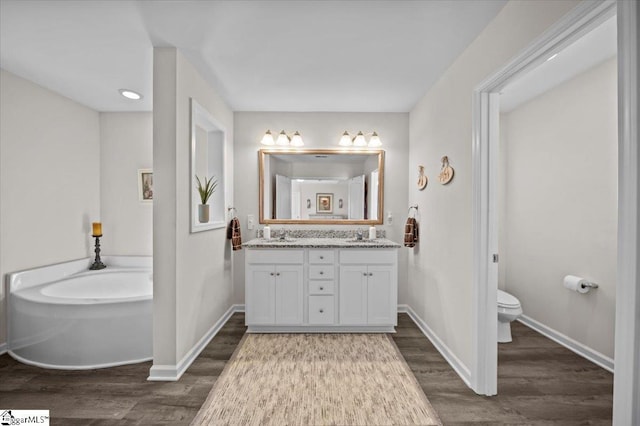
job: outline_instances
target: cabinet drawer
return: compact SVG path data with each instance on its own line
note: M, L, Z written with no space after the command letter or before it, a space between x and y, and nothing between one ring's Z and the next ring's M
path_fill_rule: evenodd
M344 250L340 250L340 264L396 264L397 252L395 249L390 250L382 249L367 249L363 250L353 249L348 249Z
M334 279L334 265L309 265L309 279Z
M334 292L334 281L324 280L309 280L309 294L319 294L332 295Z
M334 296L309 296L309 324L334 324Z
M311 249L313 250L309 250L309 264L334 264L334 250L315 250Z
M255 264L262 264L266 263L271 264L303 264L304 260L304 250L276 249L266 249L262 250L258 249L249 249L246 253L246 263Z

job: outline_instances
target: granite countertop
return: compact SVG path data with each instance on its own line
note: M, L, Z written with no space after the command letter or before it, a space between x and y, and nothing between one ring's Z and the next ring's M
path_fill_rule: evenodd
M284 242L275 237L268 240L261 238L255 238L241 245L246 248L398 248L403 246L385 238L377 238L374 240L364 239L359 241L354 238L314 238L310 237L302 238L295 238L287 237Z

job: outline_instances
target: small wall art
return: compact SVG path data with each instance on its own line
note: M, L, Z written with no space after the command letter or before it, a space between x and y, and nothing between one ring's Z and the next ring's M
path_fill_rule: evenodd
M449 183L452 179L454 175L454 169L449 165L449 161L448 156L443 156L441 160L441 169L440 173L438 177L439 182L444 185Z
M138 176L138 185L139 201L146 203L151 203L153 199L153 174L152 169L138 169L137 178Z
M428 179L426 175L424 173L424 166L420 165L418 167L419 173L419 177L417 183L418 189L423 191L426 187L428 183Z
M316 213L333 213L333 193L316 193Z

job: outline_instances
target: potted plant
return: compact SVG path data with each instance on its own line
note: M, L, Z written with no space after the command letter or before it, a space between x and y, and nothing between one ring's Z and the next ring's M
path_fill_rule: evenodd
M204 180L204 186L203 184L197 175L195 175L197 183L196 187L200 196L201 202L198 206L198 218L200 223L208 223L209 221L210 211L209 206L207 203L209 199L215 191L218 183L213 175L209 180L205 175Z

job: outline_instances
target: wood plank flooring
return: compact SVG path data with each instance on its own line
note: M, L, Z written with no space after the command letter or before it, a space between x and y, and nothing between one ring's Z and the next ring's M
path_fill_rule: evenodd
M407 315L401 314L394 340L445 425L597 425L611 424L613 376L609 373L519 323L513 323L514 343L499 346L499 395L494 397L477 396L467 387L419 330ZM83 371L46 370L18 363L6 354L0 357L0 408L25 409L49 409L54 425L188 425L199 409L245 331L243 314L235 314L204 350L178 382L150 382L146 381L151 362L107 369Z

